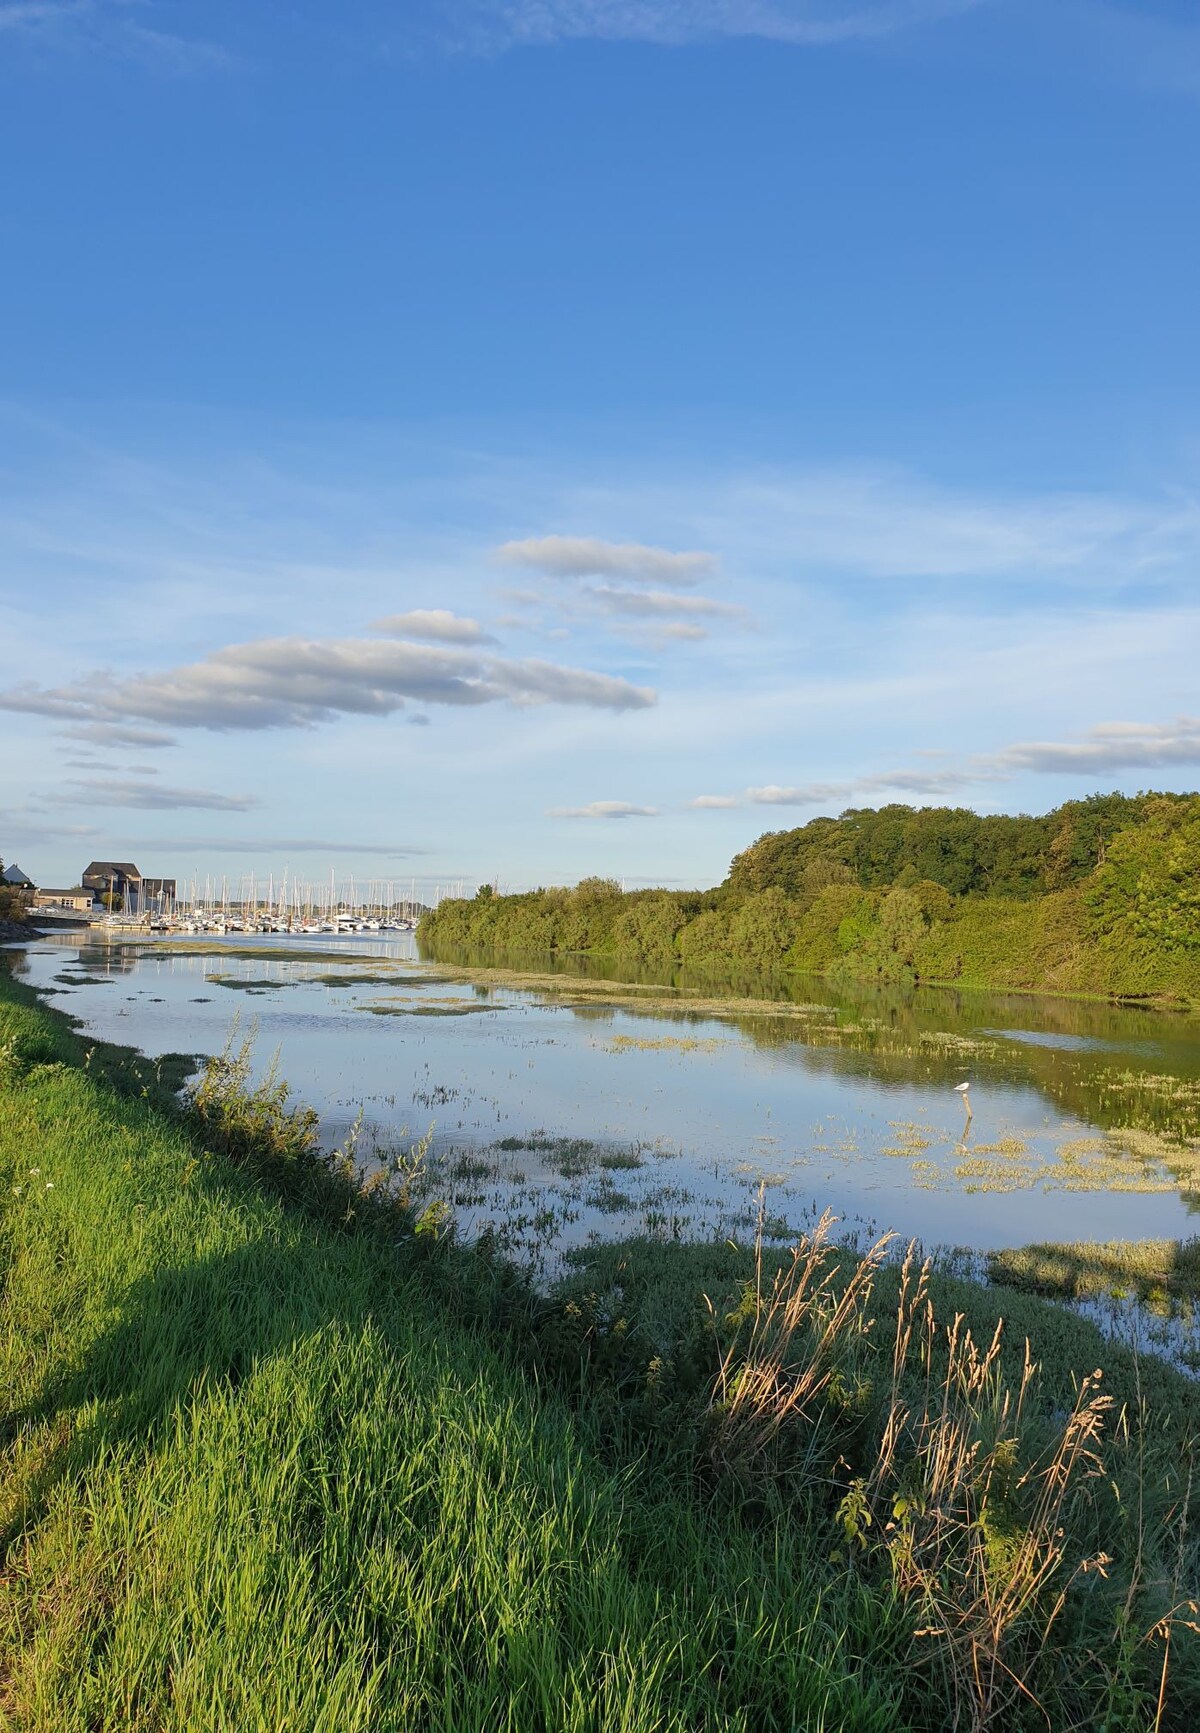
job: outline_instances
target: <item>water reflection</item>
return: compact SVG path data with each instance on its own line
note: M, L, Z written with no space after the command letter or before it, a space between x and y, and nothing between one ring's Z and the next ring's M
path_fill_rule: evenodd
M1137 1009L947 990L832 986L817 979L738 976L744 999L722 1000L735 981L693 971L622 967L613 961L522 958L523 969L482 970L479 954L446 952L418 961L410 943L354 937L350 941L224 940L107 945L85 940L48 942L27 952L27 973L94 1032L156 1053L219 1050L236 1011L258 1025L264 1062L278 1045L281 1071L320 1113L329 1142L338 1142L363 1107L365 1148L433 1129L439 1175L465 1218L477 1223L519 1200L524 1215L560 1235L698 1231L741 1221L758 1178L772 1177L782 1220L831 1205L850 1220L982 1248L1053 1236L1111 1238L1185 1234L1200 1191L1200 1045L1195 1022ZM969 1081L972 1119L955 1091Z

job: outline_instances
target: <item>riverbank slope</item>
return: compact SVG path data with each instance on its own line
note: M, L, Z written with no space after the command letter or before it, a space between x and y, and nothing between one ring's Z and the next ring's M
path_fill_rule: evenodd
M1139 1368L1084 1324L1031 1300L951 1283L929 1289L937 1311L967 1310L983 1345L1003 1312L1014 1340L964 1360L940 1327L927 1340L955 1437L992 1475L986 1499L967 1465L952 1486L932 1472L936 1405L920 1405L921 1365L904 1384L904 1444L891 1479L880 1471L891 1349L872 1345L897 1303L897 1271L856 1290L850 1265L813 1263L817 1284L784 1342L747 1254L731 1246L596 1248L559 1292L539 1296L486 1248L458 1247L433 1215L319 1160L305 1121L277 1090L246 1094L235 1074L212 1072L190 1114L171 1105L184 1066L83 1043L64 1019L0 973L0 1385L6 1393L0 1461L0 1711L22 1729L481 1729L947 1729L960 1708L980 1726L1045 1725L1025 1693L1047 1705L1055 1726L1187 1727L1200 1704L1200 1681L1178 1589L1195 1578L1189 1488L1176 1471L1197 1418L1189 1386L1163 1369ZM1076 1375L1103 1363L1117 1405L1093 1414ZM774 1388L810 1393L788 1411L754 1383L782 1340ZM1025 1333L1048 1361L1045 1377L1021 1379ZM1045 1522L1051 1472L1067 1491ZM1018 1425L1004 1400L1025 1382Z

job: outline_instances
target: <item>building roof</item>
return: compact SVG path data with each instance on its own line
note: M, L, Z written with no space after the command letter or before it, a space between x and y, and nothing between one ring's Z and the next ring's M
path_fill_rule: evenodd
M140 879L141 875L138 868L133 863L101 860L93 860L84 870L84 876L116 874L127 879Z
M35 888L34 882L14 863L3 870L3 881L6 885L28 888Z
M70 897L74 898L85 897L91 898L91 892L80 885L72 888L58 889L43 887L38 890L37 894L42 897L61 898Z

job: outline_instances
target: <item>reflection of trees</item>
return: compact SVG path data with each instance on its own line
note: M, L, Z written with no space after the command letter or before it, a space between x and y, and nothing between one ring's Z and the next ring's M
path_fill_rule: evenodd
M867 1081L883 1089L944 1085L949 1092L970 1071L981 1082L1036 1089L1057 1111L1105 1129L1136 1128L1186 1142L1200 1139L1200 1032L1193 1020L1168 1013L1010 993L978 993L960 989L831 982L816 976L707 971L610 958L499 954L484 947L438 947L430 953L438 963L477 968L522 968L542 976L641 988L658 986L669 998L572 1004L574 1014L593 1018L619 1009L630 1017L693 1027L716 1016L759 1048L817 1075ZM813 1007L812 1017L738 1010L738 999ZM1009 1029L1047 1038L1045 1046L1004 1037ZM1055 1039L1098 1043L1094 1049L1053 1046Z

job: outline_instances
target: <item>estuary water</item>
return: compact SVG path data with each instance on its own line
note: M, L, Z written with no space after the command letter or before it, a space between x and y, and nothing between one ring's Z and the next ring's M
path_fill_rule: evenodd
M717 985L643 970L529 959L523 969L489 968L477 957L418 958L411 936L242 937L104 942L91 937L45 939L23 952L22 975L97 1036L149 1053L214 1053L251 1035L260 1071L274 1059L297 1099L317 1109L329 1148L351 1140L367 1166L428 1135L427 1182L470 1230L496 1222L504 1234L569 1245L592 1235L746 1233L765 1181L769 1231L783 1238L827 1208L863 1237L888 1227L932 1245L985 1250L1042 1240L1189 1237L1200 1225L1200 1021L1168 1014L1009 995L837 990L815 979L738 983L745 997L723 1003ZM955 1086L969 1082L970 1119Z

